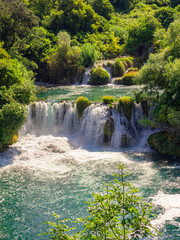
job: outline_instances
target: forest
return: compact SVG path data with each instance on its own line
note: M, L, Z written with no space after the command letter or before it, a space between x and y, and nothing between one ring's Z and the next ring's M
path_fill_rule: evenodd
M180 0L174 0L91 0L0 0L0 152L17 140L18 135L17 131L26 117L26 105L34 101L37 90L33 82L43 82L62 85L70 85L74 83L74 77L78 72L81 79L86 67L92 67L97 60L108 60L115 59L114 73L123 71L127 64L132 68L129 74L135 84L143 85L144 89L134 95L135 101L151 101L155 106L151 120L145 118L141 120L141 124L162 128L162 132L152 135L148 140L151 147L164 154L180 157L180 39ZM106 83L106 75L101 69L92 68L93 75L91 84L97 85ZM105 79L101 81L97 79Z

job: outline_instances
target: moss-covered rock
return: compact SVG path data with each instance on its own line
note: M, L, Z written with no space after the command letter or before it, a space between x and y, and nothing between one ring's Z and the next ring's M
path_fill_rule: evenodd
M104 104L110 104L114 102L114 98L111 96L103 96L103 98L102 99Z
M122 62L123 61L116 60L112 66L112 76L114 77L118 77L123 76L123 75L125 72L125 68Z
M124 115L128 118L129 122L131 118L132 108L134 103L134 99L130 97L125 97L127 96L119 98L119 110L122 111L123 111Z
M123 85L124 85L128 86L136 84L134 83L135 75L139 72L137 71L132 71L130 72L129 72L123 75L125 76L122 77Z
M152 134L148 139L148 142L151 148L157 150L159 153L167 155L180 157L180 138L171 134L166 131L162 132L160 132Z
M89 102L88 98L81 96L82 97L77 97L79 98L75 101L76 105L77 111L79 118L81 118L84 111L90 104L90 100Z
M92 68L91 78L90 79L88 83L88 84L95 85L103 85L107 83L108 83L108 82L110 78L110 76L108 72L102 68L100 67L96 68Z
M114 121L112 116L110 116L110 117L106 122L104 126L104 143L106 144L110 143L112 135L113 135L114 129Z

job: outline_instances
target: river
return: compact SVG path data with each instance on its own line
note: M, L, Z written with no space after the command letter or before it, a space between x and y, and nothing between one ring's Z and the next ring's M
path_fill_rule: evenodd
M118 173L118 164L123 162L131 174L128 180L134 185L140 189L140 193L148 200L152 200L157 217L152 220L152 224L162 232L162 236L158 236L151 239L166 240L176 240L180 239L180 164L178 160L153 153L146 143L146 134L149 134L149 130L136 128L128 133L135 137L137 129L139 138L136 137L132 145L123 149L113 140L108 146L102 145L102 136L101 127L104 123L107 111L106 107L99 105L92 105L91 109L87 110L82 122L78 122L73 105L63 104L36 103L36 112L35 117L32 116L32 109L29 110L31 113L28 118L26 124L21 128L19 141L6 151L0 155L0 240L25 240L48 239L48 238L36 235L47 230L47 226L42 223L52 220L52 213L57 213L62 218L68 218L75 219L81 216L86 216L87 201L92 199L92 192L100 191L103 182L107 182L113 180L112 173ZM122 130L123 122L120 128L115 126L115 140L118 131ZM63 120L59 117L63 107L67 111L63 113ZM98 130L91 134L93 127ZM57 110L59 115L58 119L59 123L55 123L57 120ZM55 100L53 96L50 100ZM134 125L134 120L130 122ZM84 88L83 93L87 90ZM93 122L89 120L95 119Z

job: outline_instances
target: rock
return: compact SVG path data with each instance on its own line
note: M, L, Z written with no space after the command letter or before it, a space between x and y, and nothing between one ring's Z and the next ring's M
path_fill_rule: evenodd
M104 126L104 142L105 144L109 144L111 140L112 134L113 136L114 128L114 121L112 116L110 116L110 117L106 122Z

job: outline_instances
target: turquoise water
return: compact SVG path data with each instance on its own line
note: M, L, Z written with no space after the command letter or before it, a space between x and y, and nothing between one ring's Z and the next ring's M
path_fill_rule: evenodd
M74 219L87 214L85 201L92 200L91 193L99 190L103 183L112 180L112 173L118 173L118 163L124 163L128 170L132 172L129 178L132 184L140 188L142 195L147 199L151 198L156 206L155 208L158 216L154 221L154 226L158 228L162 233L162 235L151 239L174 240L178 240L180 237L179 227L180 227L180 165L178 161L158 155L136 153L130 152L119 152L112 149L83 149L75 147L68 139L64 137L42 136L38 137L32 135L28 135L20 138L19 142L9 148L10 149L0 155L0 207L1 211L0 218L0 240L13 240L26 239L30 240L43 239L49 239L43 236L37 237L38 234L47 230L47 226L43 224L46 221L53 220L52 213L57 213L62 218L69 218Z
M126 96L132 96L134 91L138 89L140 87L135 86L129 87L117 85L98 86L80 85L74 86L76 85L73 86L69 86L55 87L49 88L46 90L37 94L37 98L41 100L70 100L74 101L80 96L89 97L87 98L91 101L102 101L102 97L105 95L110 95L115 97L115 100L118 100L119 97Z
M118 151L114 149L93 147L88 146L81 148L79 142L74 142L71 136L67 137L61 136L42 135L38 137L32 134L22 135L17 143L12 146L6 151L0 154L0 240L41 240L49 238L37 235L46 231L48 227L44 225L44 222L53 220L52 213L57 213L62 218L69 218L73 220L81 216L86 216L87 212L85 202L92 199L92 192L100 191L103 182L107 182L113 179L112 174L118 172L118 164L123 163L132 174L127 178L131 183L140 189L140 192L148 201L152 199L157 217L152 220L152 224L162 232L162 236L158 236L150 239L167 240L180 240L180 160L166 157L152 153L141 153L132 149L125 152ZM116 98L127 95L131 95L134 88L124 87L112 85L112 86L95 87L87 86L77 86L50 88L46 92L38 94L38 98L50 100L59 100L63 99L74 100L80 95L87 96L91 101L96 100L101 100L103 95L109 95L116 96Z

